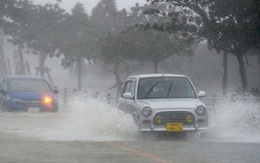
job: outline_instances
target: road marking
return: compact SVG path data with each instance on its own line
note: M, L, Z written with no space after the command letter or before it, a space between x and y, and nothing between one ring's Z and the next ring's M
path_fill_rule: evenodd
M139 150L126 146L123 145L119 143L111 142L103 142L104 144L120 149L131 153L135 155L140 156L147 159L152 160L150 161L155 161L159 163L171 163L173 162L162 158L159 156Z

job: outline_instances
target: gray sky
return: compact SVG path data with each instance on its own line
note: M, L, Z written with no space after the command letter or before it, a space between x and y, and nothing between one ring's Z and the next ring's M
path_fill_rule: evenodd
M93 7L95 7L100 0L62 0L62 2L61 7L69 11L73 8L76 3L79 2L83 3L85 7L87 13L90 14ZM133 6L138 2L141 5L147 2L145 1L147 0L116 0L118 10L121 10L122 8L126 8L128 9ZM55 0L32 0L37 4L43 4L49 2L55 2Z

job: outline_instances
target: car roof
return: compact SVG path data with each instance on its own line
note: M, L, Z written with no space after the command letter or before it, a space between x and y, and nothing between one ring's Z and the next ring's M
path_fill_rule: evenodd
M129 76L128 79L131 78L135 77L136 78L143 78L158 77L187 77L187 76L179 74L173 74L161 73L157 73L155 74L144 74Z
M27 79L39 80L43 80L45 79L39 76L25 75L10 75L12 76L7 76L7 79L11 80L14 79L22 79L26 80Z

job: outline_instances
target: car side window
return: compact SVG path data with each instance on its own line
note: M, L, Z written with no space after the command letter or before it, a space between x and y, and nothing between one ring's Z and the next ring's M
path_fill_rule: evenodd
M122 94L123 95L125 93L130 92L130 88L131 88L132 81L126 81Z
M133 95L135 95L136 81L136 79L133 79L132 82L130 90L130 93Z

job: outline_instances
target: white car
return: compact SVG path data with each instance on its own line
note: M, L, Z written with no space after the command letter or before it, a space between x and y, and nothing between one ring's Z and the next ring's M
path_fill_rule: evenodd
M141 133L160 132L174 132L199 131L206 130L208 125L208 116L205 104L199 99L207 94L203 91L197 92L192 82L187 76L174 74L144 74L142 75L137 75L128 77L124 85L121 96L118 101L118 107L125 112L132 115Z

